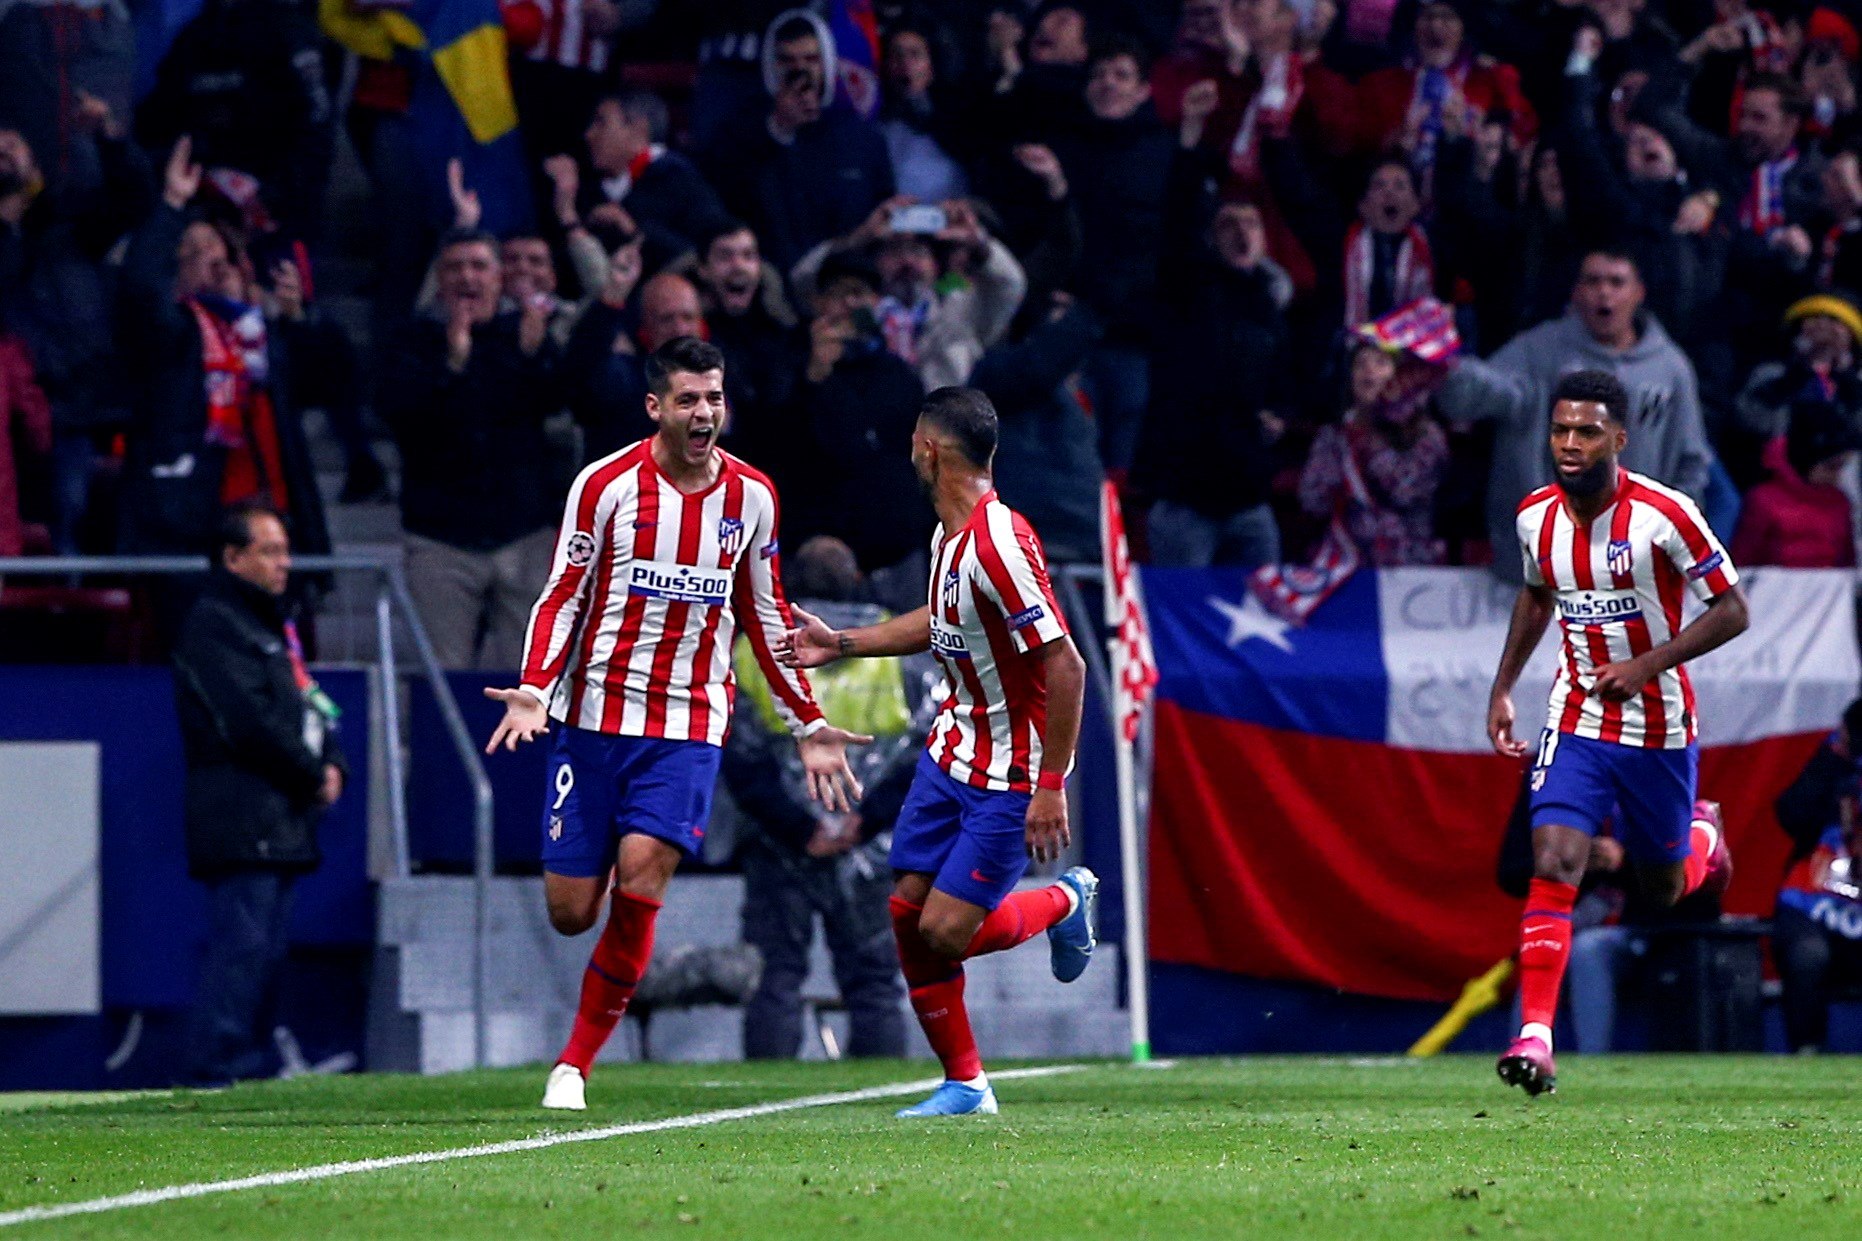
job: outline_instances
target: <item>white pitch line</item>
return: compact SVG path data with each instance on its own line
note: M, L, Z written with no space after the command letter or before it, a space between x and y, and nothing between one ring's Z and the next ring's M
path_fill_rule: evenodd
M63 1204L29 1207L0 1213L0 1227L80 1215L101 1213L243 1190L295 1184L393 1168L530 1151L617 1137L700 1127L800 1110L911 1095L935 1088L942 1079L926 1079L665 1118L466 1147L324 1164L300 1169L157 1188ZM1075 1064L1010 1070L990 1075L994 1081L1036 1078L1080 1071L1090 1066Z

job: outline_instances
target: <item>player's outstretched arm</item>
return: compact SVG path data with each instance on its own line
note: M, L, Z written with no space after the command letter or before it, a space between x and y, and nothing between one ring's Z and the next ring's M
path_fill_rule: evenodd
M1598 671L1595 683L1596 693L1607 701L1625 701L1639 693L1647 682L1662 673L1716 649L1745 632L1750 623L1749 606L1742 587L1736 584L1710 600L1704 612L1667 642L1638 657L1607 665Z
M1042 766L1026 817L1026 842L1029 856L1038 862L1056 861L1071 842L1063 782L1076 750L1083 708L1085 664L1071 637L1063 635L1030 652L1028 657L1042 662L1047 696L1047 712L1043 737Z
M1510 694L1550 622L1554 604L1552 593L1545 586L1528 584L1521 589L1513 611L1502 656L1491 691L1488 713L1488 735L1496 752L1510 758L1521 758L1528 752L1529 746L1512 735L1516 716Z
M801 624L781 634L775 644L775 653L779 662L788 667L806 669L824 666L842 658L871 657L916 654L928 650L930 645L929 608L925 607L874 625L845 630L834 630L819 618L799 607L791 606L791 613Z
M548 732L549 719L547 710L536 696L526 690L514 688L502 689L488 687L484 691L486 697L505 704L505 712L485 748L486 755L494 754L501 744L507 751L514 751L520 742L528 742Z

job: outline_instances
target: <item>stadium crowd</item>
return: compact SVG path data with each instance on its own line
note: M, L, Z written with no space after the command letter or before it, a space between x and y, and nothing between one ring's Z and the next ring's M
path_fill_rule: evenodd
M329 546L303 413L320 409L348 464L344 499L386 498L390 482L370 432L393 436L410 580L447 662L511 667L568 475L644 433L642 356L673 335L700 333L725 349L734 412L725 444L778 479L790 541L825 533L850 544L879 598L910 601L932 517L908 474L905 446L920 395L943 383L979 385L1003 411L1002 489L1062 561L1095 555L1097 485L1108 475L1126 488L1141 558L1172 565L1298 561L1333 526L1373 564L1490 563L1509 576L1512 505L1546 474L1540 411L1550 383L1578 364L1615 371L1635 397L1628 463L1698 497L1742 564L1855 564L1862 415L1862 128L1856 124L1862 4L1800 0L1244 0L879 3L871 29L847 18L864 6L519 0L503 9L530 193L504 236L482 230L481 188L454 162L443 195L418 184L404 114L417 71L390 48L356 58L351 0L310 9L280 0L211 0L162 53L152 88L132 107L136 36L113 3L19 0L0 9L10 75L0 104L0 551L199 551L224 503L262 495L290 515L300 551ZM322 310L315 293L339 128L369 168L379 234L365 341Z

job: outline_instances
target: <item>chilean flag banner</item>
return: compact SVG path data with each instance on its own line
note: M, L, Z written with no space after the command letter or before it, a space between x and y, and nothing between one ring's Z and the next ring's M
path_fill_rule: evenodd
M1520 904L1495 886L1495 863L1524 767L1494 754L1485 735L1486 702L1517 590L1478 569L1361 569L1296 626L1263 606L1241 571L1147 569L1143 578L1159 672L1149 869L1152 959L1390 998L1445 1001L1514 948ZM1854 697L1862 671L1856 639L1852 573L1759 568L1743 573L1753 620L1747 634L1690 667L1699 702L1702 796L1720 801L1737 867L1728 912L1770 914L1789 848L1770 808ZM1541 729L1559 638L1556 620L1515 691L1516 736L1531 743Z

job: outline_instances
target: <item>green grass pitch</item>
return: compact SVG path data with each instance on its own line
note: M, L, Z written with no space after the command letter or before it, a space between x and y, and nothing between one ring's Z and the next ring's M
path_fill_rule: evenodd
M945 1239L1204 1236L1601 1238L1843 1235L1862 1217L1862 1095L1847 1061L1773 1058L1568 1058L1559 1095L1531 1102L1498 1084L1489 1059L1453 1056L1431 1061L1276 1059L1186 1061L1147 1070L1101 1063L1065 1075L1000 1082L1001 1116L931 1123L894 1121L898 1099L849 1103L488 1157L423 1164L0 1228L0 1241L14 1236L508 1238L614 1236ZM434 1078L359 1075L97 1101L0 1095L0 1218L8 1211L177 1185L690 1114L922 1078L926 1065L873 1063L601 1067L586 1115L545 1114L535 1108L543 1070L499 1071Z

